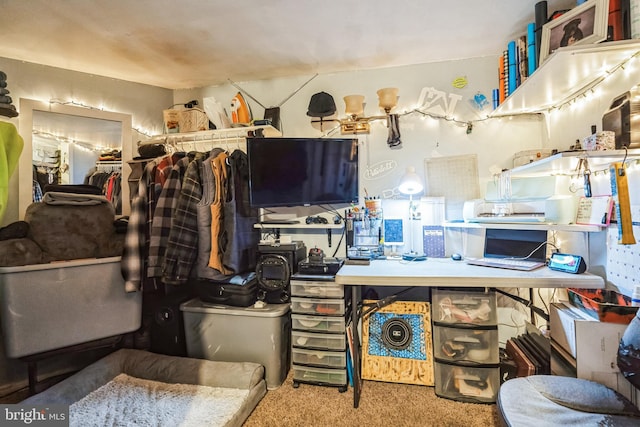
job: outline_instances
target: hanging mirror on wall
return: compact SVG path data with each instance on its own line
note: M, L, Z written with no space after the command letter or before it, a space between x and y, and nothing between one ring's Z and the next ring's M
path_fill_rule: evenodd
M20 99L21 118L19 123L20 131L25 143L20 161L19 174L19 212L22 219L27 208L47 184L90 184L99 187L113 204L117 214L129 215L129 197L127 185L122 185L123 159L131 159L131 115L53 103L47 103L26 99Z

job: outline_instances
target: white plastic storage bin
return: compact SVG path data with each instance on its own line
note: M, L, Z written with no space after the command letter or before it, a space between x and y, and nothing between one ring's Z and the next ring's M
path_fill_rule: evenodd
M344 290L343 286L332 281L306 280L291 280L290 284L291 286L291 295L294 296L312 297L321 298L344 298Z
M500 385L500 369L498 364L491 365L469 366L449 363L441 360L435 359L434 369L435 377L435 394L440 397L448 398L454 400L476 403L494 403L496 400L497 392Z
M180 308L183 313L187 353L189 357L220 361L261 363L265 368L265 377L268 389L276 389L284 382L290 366L290 347L291 325L289 304L268 304L262 308L252 306L244 308L221 305L217 306L205 305L197 298L181 304Z
M312 350L297 348L292 348L292 363L300 365L307 365L332 368L346 368L346 351L338 352L333 352L317 350Z
M432 299L433 315L432 319L434 323L446 323L450 324L461 323L473 325L497 325L497 310L495 292L477 289L473 290L465 290L435 288L432 292Z
M292 333L292 345L296 347L303 347L316 349L337 350L346 350L346 341L345 334L326 334L303 332L294 330Z
M344 316L345 312L345 303L344 299L327 299L291 297L291 310L296 313L304 314L325 315Z
M121 270L121 257L76 260L12 267L0 267L0 314L6 357L18 358L136 331L141 326L142 308L142 292L126 293Z
M345 333L346 331L344 317L336 317L318 316L295 314L295 313L291 315L292 319L292 328L298 330L304 330L314 332Z
M450 361L463 361L481 364L492 363L499 363L499 352L498 331L497 326L474 326L474 328L455 326L433 326L434 357Z

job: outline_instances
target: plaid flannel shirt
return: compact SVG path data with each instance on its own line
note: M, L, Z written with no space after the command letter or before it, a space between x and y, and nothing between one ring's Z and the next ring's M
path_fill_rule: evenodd
M173 216L182 187L182 182L189 164L192 159L188 157L184 157L177 161L167 176L157 201L152 221L151 232L149 243L149 251L147 271L147 277L162 277L162 266L169 238Z
M144 261L146 257L147 223L149 198L148 196L149 186L153 184L153 178L156 165L155 161L151 160L146 165L138 182L138 193L131 202L131 210L121 261L121 269L122 275L125 281L125 292L136 292L142 288L144 269Z
M202 161L200 157L189 163L182 184L182 188L179 195L174 212L162 269L162 279L163 283L178 285L186 283L189 277L197 256L198 233L197 220L197 206L202 197L202 189L200 171Z

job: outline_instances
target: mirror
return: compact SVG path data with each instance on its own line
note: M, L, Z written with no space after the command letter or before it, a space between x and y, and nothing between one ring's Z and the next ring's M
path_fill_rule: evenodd
M24 140L24 146L19 165L19 217L23 219L27 208L33 201L33 194L38 188L42 191L46 184L93 184L103 189L103 193L113 202L117 214L128 215L130 211L129 202L129 189L123 176L123 160L131 159L131 115L26 99L20 99L20 133Z

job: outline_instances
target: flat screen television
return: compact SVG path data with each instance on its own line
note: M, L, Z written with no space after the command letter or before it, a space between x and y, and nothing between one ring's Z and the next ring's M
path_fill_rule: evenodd
M358 203L358 140L354 138L279 138L256 137L247 139L247 151L249 167L250 204L254 207L308 206L329 204Z

